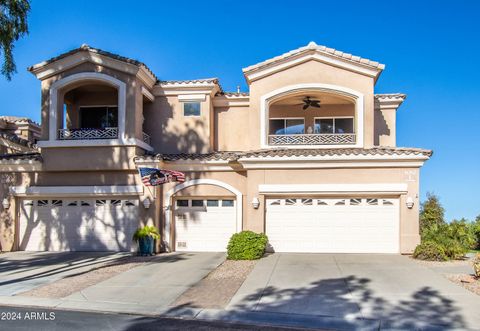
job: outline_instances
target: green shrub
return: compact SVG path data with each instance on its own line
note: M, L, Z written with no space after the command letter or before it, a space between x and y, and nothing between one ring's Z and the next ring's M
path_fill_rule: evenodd
M437 261L444 261L449 260L447 256L442 245L432 241L425 241L416 247L412 257L422 260Z
M473 234L475 240L475 244L474 249L480 249L480 215L478 216L477 216L475 221L471 223L471 231Z
M234 260L252 260L261 258L265 252L266 247L268 240L267 235L260 233L255 233L251 231L242 231L242 232L234 234L231 237L227 247L227 259Z

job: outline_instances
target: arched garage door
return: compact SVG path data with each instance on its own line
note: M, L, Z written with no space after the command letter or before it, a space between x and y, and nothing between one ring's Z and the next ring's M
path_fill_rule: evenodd
M335 198L293 197L289 198L274 198L266 199L266 233L273 249L278 252L307 252L330 253L399 253L399 200L392 198L361 198L357 197Z

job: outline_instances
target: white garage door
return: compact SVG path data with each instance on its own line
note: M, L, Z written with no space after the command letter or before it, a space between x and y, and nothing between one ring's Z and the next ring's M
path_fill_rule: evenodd
M177 251L225 251L229 240L232 234L236 233L236 215L235 200L231 199L177 199L175 205L175 239Z
M19 233L20 249L28 251L131 251L134 246L132 242L132 235L139 225L138 218L138 200L112 199L89 200L77 199L58 199L32 200L23 200L20 209L20 229Z
M308 252L331 253L399 253L399 204L398 199L371 198L348 198L334 199L312 198L266 199L266 233L274 250L278 252Z

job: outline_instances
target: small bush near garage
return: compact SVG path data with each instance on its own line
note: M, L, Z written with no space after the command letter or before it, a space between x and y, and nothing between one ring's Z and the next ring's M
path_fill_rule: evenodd
M234 234L231 237L227 247L227 259L232 260L253 260L261 258L264 255L268 239L266 235L261 233L257 233L250 231L242 231L242 232Z
M422 260L437 261L444 261L449 260L442 246L436 242L430 241L426 241L417 246L413 254L414 258Z
M447 260L452 259L462 259L468 251L478 245L479 239L477 235L477 222L470 222L466 219L456 220L446 223L444 216L444 209L441 205L438 197L429 193L426 201L422 203L420 213L420 231L422 244L417 247L418 254L414 254L415 258L427 260L433 260L442 261L444 258L438 259L443 255L438 252L440 247Z

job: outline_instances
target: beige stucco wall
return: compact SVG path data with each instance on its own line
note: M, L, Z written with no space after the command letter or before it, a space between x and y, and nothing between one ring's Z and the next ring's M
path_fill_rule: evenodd
M250 146L249 142L250 132L248 128L249 111L248 107L219 107L215 109L215 131L214 135L215 139L215 144L214 146L215 150L224 151L239 151L248 150Z
M16 231L18 224L17 216L19 209L18 199L14 198L10 193L10 188L16 186L26 186L31 185L34 181L34 174L28 172L18 173L0 173L0 202L2 202L6 197L10 203L10 207L6 210L0 203L0 251L10 251L16 249Z
M196 178L207 178L219 180L233 186L243 194L243 229L259 232L265 232L265 195L259 193L258 188L262 184L377 184L407 183L408 193L394 196L400 198L400 245L401 253L411 253L420 241L418 212L419 202L418 195L419 191L419 168L404 168L388 168L312 169L285 169L249 170L245 173L226 172L187 173L187 181ZM185 196L191 195L196 197L213 195L210 187L202 185L178 195ZM406 207L406 197L413 197L415 204L411 210ZM252 207L251 202L254 197L258 197L261 203L257 210ZM162 199L165 199L167 193L175 184L168 184L162 192ZM303 194L303 196L325 196L324 194ZM360 196L379 196L374 194L363 194ZM345 196L356 195L346 193ZM393 195L381 195L391 197Z
M162 153L176 153L180 152L189 153L205 153L213 150L210 139L211 129L211 109L210 96L207 95L205 101L201 101L201 116L183 116L183 102L178 101L178 96L174 95L172 96L157 96L154 102L145 104L145 122L144 126L146 130L151 136L151 144L155 151Z

